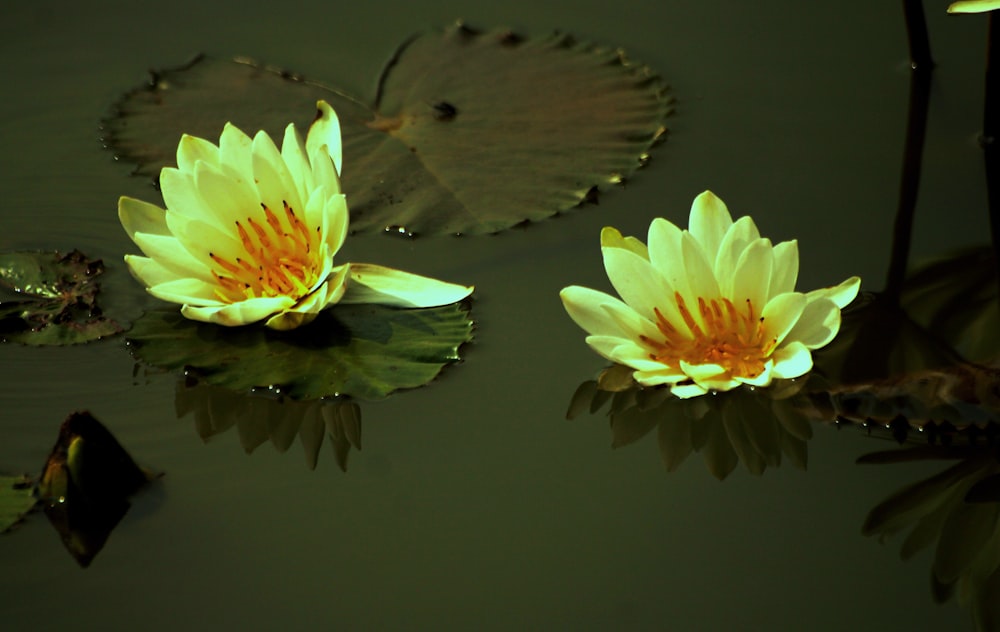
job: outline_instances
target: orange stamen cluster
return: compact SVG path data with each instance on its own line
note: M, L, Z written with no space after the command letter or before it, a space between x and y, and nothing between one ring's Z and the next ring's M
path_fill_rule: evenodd
M736 377L752 378L762 374L767 359L777 345L777 339L767 337L764 326L764 318L755 312L752 302L747 298L745 310L740 310L727 298L706 299L698 297L698 318L691 312L680 292L675 292L674 297L678 312L686 327L678 328L667 319L659 309L655 309L657 327L664 338L660 341L640 334L640 339L655 350L649 357L670 367L679 367L682 360L695 365L716 364L724 368L729 378Z
M210 252L209 256L216 266L212 273L218 284L215 291L220 300L231 303L259 297L287 296L298 299L306 295L318 279L322 266L317 256L319 226L313 234L284 200L284 222L265 204L261 204L266 222L262 223L248 216L245 222L235 221L235 227L245 252L231 260Z

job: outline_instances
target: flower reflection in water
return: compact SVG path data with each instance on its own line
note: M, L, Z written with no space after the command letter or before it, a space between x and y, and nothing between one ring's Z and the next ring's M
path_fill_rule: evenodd
M679 399L666 387L643 388L633 382L630 368L616 365L604 371L598 380L583 382L573 396L567 415L571 419L587 411L594 413L610 402L608 414L612 432L612 446L616 448L635 442L656 428L661 455L668 471L676 471L692 452L700 452L710 472L718 479L725 479L741 461L751 474L760 475L769 467L778 467L784 458L800 470L807 467L807 443L813 434L807 415L816 413L801 394L805 380L777 380L767 389L740 389L693 399Z
M931 576L932 591L936 601L944 602L956 594L960 604L971 609L978 630L1000 630L1000 457L1000 450L996 435L988 442L980 438L973 443L966 432L954 440L964 445L928 445L868 454L858 459L861 464L881 464L931 460L956 459L955 464L939 473L911 484L895 492L870 511L862 529L864 534L884 539L909 528L901 548L901 556L904 560L927 548L934 548Z
M236 427L241 445L248 454L269 440L281 454L289 448L297 436L302 445L308 467L313 470L317 464L324 435L328 435L338 466L345 472L350 448L361 449L361 412L356 402L346 398L315 399L298 401L264 394L246 394L211 385L178 381L175 401L177 418L193 415L198 434L205 441Z

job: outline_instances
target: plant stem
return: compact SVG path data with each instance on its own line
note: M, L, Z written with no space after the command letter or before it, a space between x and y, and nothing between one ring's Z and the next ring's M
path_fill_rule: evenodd
M986 61L983 133L980 141L983 147L986 176L987 198L990 219L991 233L998 283L1000 283L1000 159L997 136L1000 131L997 111L1000 106L1000 48L995 40L997 28L994 12L990 12L988 16L987 57Z
M933 62L930 56L930 48L921 0L904 0L903 5L909 39L911 70L908 116L898 205L894 225L891 255L884 296L890 303L898 303L899 297L906 272L911 242L912 229L921 172L922 155L925 137Z

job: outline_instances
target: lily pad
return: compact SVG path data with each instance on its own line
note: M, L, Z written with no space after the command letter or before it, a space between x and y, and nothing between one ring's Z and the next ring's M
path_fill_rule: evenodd
M398 389L418 387L431 381L447 363L458 360L458 347L472 338L472 322L464 305L456 304L436 308L403 310L374 305L340 305L325 311L309 325L286 333L259 327L224 328L188 320L175 310L150 312L136 321L128 336L135 356L146 364L170 370L182 369L200 381L240 392L261 387L297 399L315 399L340 395L371 399L381 398Z
M91 260L77 250L64 255L58 252L20 252L0 253L0 289L4 290L0 300L0 341L18 342L30 345L67 345L87 342L118 333L123 329L118 323L104 316L97 302L99 285L96 279L104 272L101 260Z
M19 522L36 505L37 501L33 493L34 481L29 477L23 476L0 475L0 533L6 532Z
M228 120L250 133L261 128L276 138L290 121L304 129L318 99L326 99L338 113L343 137L344 160L343 185L352 209L352 230L443 234L496 232L525 221L542 219L596 198L597 192L622 181L648 160L648 150L666 136L665 119L671 107L665 84L651 68L630 62L620 49L579 42L564 33L526 39L505 30L477 31L460 24L443 30L419 34L402 45L383 70L372 105L293 73L238 60L198 59L182 67L155 73L149 85L126 94L115 107L116 114L105 123L105 141L121 158L138 163L140 173L153 174L174 163L176 146L182 132L215 140Z

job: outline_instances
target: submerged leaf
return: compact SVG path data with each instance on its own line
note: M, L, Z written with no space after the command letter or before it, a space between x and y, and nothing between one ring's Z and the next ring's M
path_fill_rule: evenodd
M33 494L33 482L30 477L20 476L0 475L0 533L4 533L19 522L35 506L37 501Z
M373 106L293 74L238 61L199 59L183 67L156 73L150 86L130 92L117 104L116 115L105 123L107 143L123 158L138 163L141 172L152 174L174 162L174 149L181 133L214 139L228 120L245 130L263 129L274 137L292 120L298 125L306 124L317 99L328 100L339 116L344 150L343 186L352 210L352 229L436 234L496 232L527 220L538 220L594 199L598 191L625 179L647 160L650 148L665 137L664 119L671 109L664 82L648 67L628 62L620 49L597 47L561 34L526 39L505 31L481 32L460 25L411 37L397 52L383 71Z
M472 322L465 307L457 304L436 308L403 310L373 305L339 305L320 314L312 324L286 333L258 327L223 328L187 320L176 310L149 312L135 323L128 337L136 357L147 364L169 370L181 369L206 383L238 391L266 387L295 399L315 399L340 395L377 400L398 389L419 387L431 381L447 363L458 360L458 347L471 339Z
M103 271L102 260L92 260L75 250L65 255L57 252L20 252L0 253L0 287L7 290L5 300L0 301L0 341L21 343L31 345L67 345L87 342L118 333L123 329L118 323L104 316L96 301L100 284L95 280Z

